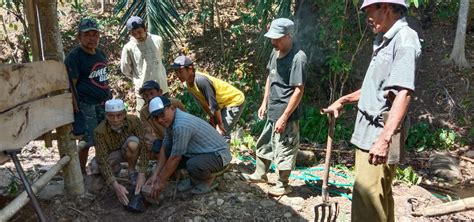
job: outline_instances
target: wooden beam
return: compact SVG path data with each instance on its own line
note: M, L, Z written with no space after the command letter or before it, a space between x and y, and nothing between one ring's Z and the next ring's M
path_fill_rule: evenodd
M36 1L34 0L28 0L30 1L25 1L24 4L25 9L26 19L28 23L28 31L30 38L30 45L31 45L33 61L40 61L42 60L40 44L39 29L37 16L37 12Z
M37 100L36 101L24 104L8 111L0 114L0 151L22 148L28 143L43 134L59 126L68 124L74 121L73 116L73 112L71 103L72 99L71 92Z
M58 172L72 159L68 156L64 156L40 178L33 184L31 188L35 194L39 193ZM24 191L19 195L12 201L0 211L0 221L8 221L12 217L24 206L28 203L29 199L26 191Z
M37 62L21 64L16 64L1 66L0 69L0 96L0 114L18 105L31 100L55 91L69 89L68 79L66 69L63 63L55 61L44 61L42 62Z

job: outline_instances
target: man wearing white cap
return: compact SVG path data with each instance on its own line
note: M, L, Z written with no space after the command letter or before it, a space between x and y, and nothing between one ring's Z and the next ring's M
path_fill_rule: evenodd
M267 121L261 134L257 142L256 159L256 171L252 174L242 174L243 178L249 182L268 182L267 175L272 160L277 165L278 173L278 179L275 186L269 190L269 194L276 196L284 195L290 192L289 179L290 174L295 165L297 152L299 148L299 142L300 138L299 129L299 120L301 113L300 102L304 92L305 76L307 59L306 55L295 43L292 36L294 25L293 21L285 18L279 18L272 21L270 28L265 36L270 39L274 49L271 54L267 67L269 74L266 81L264 97L258 112L259 118L263 119L267 114Z
M408 26L405 16L407 12L407 6L404 0L365 0L360 9L366 13L369 26L376 35L373 47L372 59L367 71L361 88L353 93L343 96L330 105L328 109L333 110L337 119L345 104L357 102L358 111L354 132L350 142L358 147L355 155L355 172L356 176L353 193L351 221L394 221L394 201L391 187L397 165L402 161L404 144L407 134L407 120L406 115L414 88L416 61L421 52L421 47L417 33Z
M125 205L128 205L127 189L116 180L115 175L120 168L120 162L128 162L128 173L132 184L136 184L135 194L139 193L145 181L145 174L147 169L148 161L143 138L144 132L141 122L138 117L131 115L127 115L123 101L119 99L112 99L105 102L105 120L100 123L94 132L96 144L95 146L96 152L96 157L99 164L100 170L107 184L113 187L120 202ZM137 173L135 167L139 159L139 168Z
M213 173L221 171L229 164L232 158L227 144L214 128L202 119L182 111L173 106L168 98L160 96L151 100L149 104L150 118L157 122L166 128L166 132L162 147L160 150L158 164L154 173L147 183L153 187L152 197L158 198L170 177L180 165L184 165L189 173L190 178L180 181L177 186L178 191L185 191L190 190L194 194L201 194L209 192L219 185L213 181L216 179Z
M127 21L126 26L130 36L130 41L126 44L122 50L121 59L121 65L120 67L123 74L132 78L133 80L136 96L137 105L136 108L137 111L141 110L145 102L140 96L139 91L140 88L145 81L154 80L158 82L165 96L170 92L168 85L166 73L162 60L163 58L163 40L161 36L155 35L147 32L146 22L141 18L137 16L132 16Z

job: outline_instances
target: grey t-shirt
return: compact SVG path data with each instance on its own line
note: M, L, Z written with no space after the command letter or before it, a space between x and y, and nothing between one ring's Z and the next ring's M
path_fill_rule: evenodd
M297 47L294 43L292 48L284 58L278 58L278 54L276 50L272 51L267 67L269 71L269 84L270 88L268 106L268 119L274 121L278 120L288 105L290 99L294 92L296 86L300 86L305 84L307 58L305 53ZM301 115L301 109L299 105L298 106L291 115L288 120L289 121L297 120Z
M384 128L383 113L390 110L392 104L386 97L388 91L396 91L401 88L414 91L416 61L421 53L421 47L417 33L408 26L405 18L401 18L391 27L387 33L382 33L377 36L374 42L374 50L370 64L367 71L362 85L360 98L357 106L359 110L355 124L355 129L351 139L351 143L364 150L369 150Z

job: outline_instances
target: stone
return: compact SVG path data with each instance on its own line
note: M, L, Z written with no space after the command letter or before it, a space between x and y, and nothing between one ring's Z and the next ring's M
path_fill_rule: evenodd
M313 166L316 160L316 157L313 151L305 150L299 150L297 154L296 160L296 164L297 166L308 167Z
M239 196L237 199L241 202L245 202L246 201L246 197Z
M463 156L473 159L474 159L474 150L469 150L471 151L466 152Z
M288 212L284 214L284 217L289 218L293 215L292 214L291 212Z
M438 177L443 178L449 181L457 180L461 180L462 176L461 171L459 167L459 163L458 159L445 152L441 153L436 152L431 155L430 156L429 161L429 165L430 173Z
M99 175L86 175L84 179L84 185L88 192L95 193L96 193L102 190L105 186L105 180Z
M276 205L276 202L272 200L264 199L265 200L261 200L260 203L261 206L266 208L267 207L271 207Z
M219 198L218 198L216 202L217 205L220 206L224 204L224 200Z
M214 205L216 202L212 200L210 201L209 201L208 205Z
M193 218L193 222L206 222L209 221L205 218L200 216L196 216Z
M50 183L39 192L38 197L39 199L46 200L50 200L56 196L61 195L63 195L65 191L64 190L64 183L60 182L61 183Z

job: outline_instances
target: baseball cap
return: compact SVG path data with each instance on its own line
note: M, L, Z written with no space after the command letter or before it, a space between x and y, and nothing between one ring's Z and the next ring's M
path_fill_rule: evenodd
M160 85L154 80L149 80L145 82L144 82L142 86L139 90L139 94L141 94L146 90L151 89L155 89L159 91L160 89Z
M79 27L79 31L82 32L86 32L92 30L99 31L98 26L95 20L89 18L85 18L80 21Z
M115 112L124 111L125 109L125 105L123 101L124 100L118 99L110 99L112 100L107 100L105 103L105 111L108 112Z
M192 60L189 57L182 55L178 57L174 60L174 61L172 65L173 70L174 69L178 69L188 67L193 65L193 64Z
M130 31L139 28L143 28L145 27L145 23L144 23L143 19L137 16L131 16L127 21L126 26L129 32Z
M272 21L270 28L268 31L264 36L271 39L278 39L282 37L287 34L292 33L294 28L294 22L289 19L285 18L279 18Z
M378 3L386 3L397 4L402 6L407 9L408 8L406 3L405 0L365 0L360 8L361 12L362 11L367 7L370 5Z
M150 115L148 118L148 119L152 117L158 116L163 112L166 107L171 105L171 103L169 99L163 96L159 96L152 99L149 104L149 111Z

